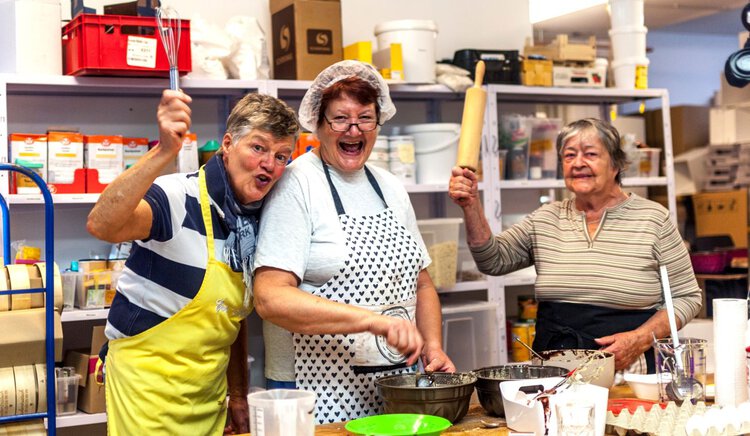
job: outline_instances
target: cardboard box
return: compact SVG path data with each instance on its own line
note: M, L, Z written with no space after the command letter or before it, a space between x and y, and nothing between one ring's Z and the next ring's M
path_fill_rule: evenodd
M670 107L670 113L673 153L674 157L693 149L705 146L709 140L709 106L685 105L683 106L674 106ZM662 111L660 109L645 112L646 130L646 143L651 147L664 148L664 141L662 115Z
M123 172L123 140L122 136L116 135L84 135L84 160L87 168L98 170L99 179L99 183L104 184L110 183Z
M78 403L78 408L83 411L89 413L102 413L106 411L105 402L105 386L97 384L95 370L99 351L107 340L104 332L105 326L95 326L92 330L92 339L90 348L85 350L72 350L67 353L65 361L65 366L71 366L76 368L76 373L82 375L79 382Z
M404 79L403 53L402 44L400 43L391 43L390 46L377 51L373 55L373 63L386 80L397 81L403 81Z
M607 68L603 66L581 67L553 66L552 70L553 74L553 86L583 88L604 88L606 83Z
M710 109L710 115L709 138L710 144L730 144L750 141L750 108L743 107L737 108L726 108L716 107Z
M48 132L47 137L48 157L47 178L48 184L72 184L74 181L74 174L76 169L84 167L84 156L83 135L79 133L69 132Z
M272 25L273 69L275 79L312 80L325 68L343 59L341 13L341 5L339 0L270 0L270 8Z
M0 317L0 332L4 332L0 337L0 368L21 365L27 365L46 362L45 351L45 309L33 309L3 312ZM62 346L63 334L60 313L54 312L55 361L62 361Z
M139 159L147 153L149 149L148 140L147 138L137 138L123 137L123 168L124 170L135 164Z
M10 163L29 163L42 166L33 169L41 176L43 180L47 181L47 137L43 134L34 134L12 133L10 136ZM10 190L10 194L40 194L40 190L33 180L17 172L13 172L13 174Z
M182 173L188 173L197 171L199 168L199 160L197 136L195 133L187 133L183 140L183 144L178 154L176 166L177 166L177 172Z
M359 61L372 64L373 62L373 58L372 41L359 41L344 47L344 59L351 60L359 60Z
M696 236L731 235L735 247L747 247L748 241L748 218L747 213L748 191L744 189L730 191L701 193L693 196L693 208L695 216L695 226Z

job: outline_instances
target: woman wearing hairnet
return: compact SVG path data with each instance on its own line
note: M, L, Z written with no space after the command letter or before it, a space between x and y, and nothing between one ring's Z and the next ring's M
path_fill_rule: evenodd
M425 269L431 261L423 244L408 194L396 177L381 168L365 166L381 125L396 113L386 82L371 65L355 61L341 61L321 72L305 95L300 106L300 123L318 135L320 148L301 156L289 165L284 177L266 200L255 260L254 304L263 320L266 351L266 377L272 380L270 387L293 385L316 392L316 419L322 423L343 421L377 413L381 405L374 382L377 377L415 371L414 365L420 357L427 371L455 371L454 365L442 350L440 304L435 287Z

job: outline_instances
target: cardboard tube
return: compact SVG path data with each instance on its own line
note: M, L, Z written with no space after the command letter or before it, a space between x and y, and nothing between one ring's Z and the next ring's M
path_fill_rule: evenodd
M23 264L10 264L6 266L10 282L11 289L15 290L30 289L30 281L29 272L27 266ZM18 310L31 309L31 294L15 294L11 295L11 310Z
M8 416L16 414L16 388L13 367L4 367L0 369L0 416Z
M58 265L54 262L54 274L53 272L54 280L54 306L56 311L61 313L63 308L63 295L62 280L59 269ZM42 280L42 287L46 287L46 263L42 262L34 264L38 270Z
M470 169L475 172L478 170L482 131L483 126L487 95L485 90L481 88L485 69L484 61L479 60L476 65L474 86L468 89L466 93L462 120L460 137L457 156L457 166Z
M5 268L0 268L0 290L11 290L10 285L8 279L7 272ZM0 295L0 312L10 310L10 306L11 302L10 295Z
M37 413L43 413L47 411L47 399L46 364L38 363L34 365L36 374L37 392L38 397L37 404Z
M36 413L37 409L37 384L34 365L14 366L16 389L16 406L18 414L27 414Z

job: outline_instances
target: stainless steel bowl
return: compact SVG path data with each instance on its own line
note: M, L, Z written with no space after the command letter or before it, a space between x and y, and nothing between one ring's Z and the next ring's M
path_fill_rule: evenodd
M477 378L474 373L432 373L435 382L429 387L416 387L417 374L401 374L382 377L375 381L384 404L384 413L410 413L434 415L447 419L453 423L458 421L466 415Z
M521 364L515 365L504 365L481 368L475 371L477 378L476 388L479 400L485 411L492 415L505 417L502 396L500 390L500 383L504 381L515 380L533 379L564 376L569 371L562 367Z

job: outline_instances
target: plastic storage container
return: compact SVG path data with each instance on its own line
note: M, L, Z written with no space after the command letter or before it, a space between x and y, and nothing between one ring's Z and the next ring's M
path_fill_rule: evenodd
M408 19L383 22L375 26L374 31L377 41L379 51L388 48L393 43L398 43L402 45L405 81L409 83L435 83L436 79L435 67L436 63L436 43L438 28L435 22L430 20L423 20Z
M563 124L561 119L532 118L531 123L532 127L529 150L529 179L554 179L557 177L558 164L558 153L556 147L556 142L557 136Z
M315 394L309 391L282 389L274 389L249 394L247 398L250 410L250 429L253 436L283 436L288 435L313 436L315 428Z
M55 368L56 380L56 410L58 416L75 414L77 409L78 390L81 375L76 373L74 367L64 367L62 368Z
M498 331L496 323L496 316L498 304L493 302L468 301L459 303L445 303L442 307L442 325L443 349L450 356L459 372L469 371L484 367L498 364Z
M457 270L459 230L463 219L459 218L439 218L437 219L419 220L417 221L422 237L431 257L432 262L427 269L436 287L441 288L450 288L455 286Z
M462 49L455 52L453 59L453 64L469 71L471 79L474 80L475 69L476 63L480 60L485 61L485 68L484 83L521 84L519 54L518 50L505 50L507 51L492 50Z
M80 14L64 26L62 38L63 56L63 73L67 75L93 75L169 77L169 62L154 18L116 15ZM191 72L191 44L189 20L182 20L180 27L180 44L178 52L178 69L181 74Z
M414 137L416 164L416 179L419 184L447 184L451 174L451 168L455 165L461 126L457 123L426 123L407 126L402 129L404 133Z
M527 179L529 175L529 147L531 138L532 124L531 118L519 115L506 115L501 117L500 138L500 148L507 150L505 178L510 180Z

